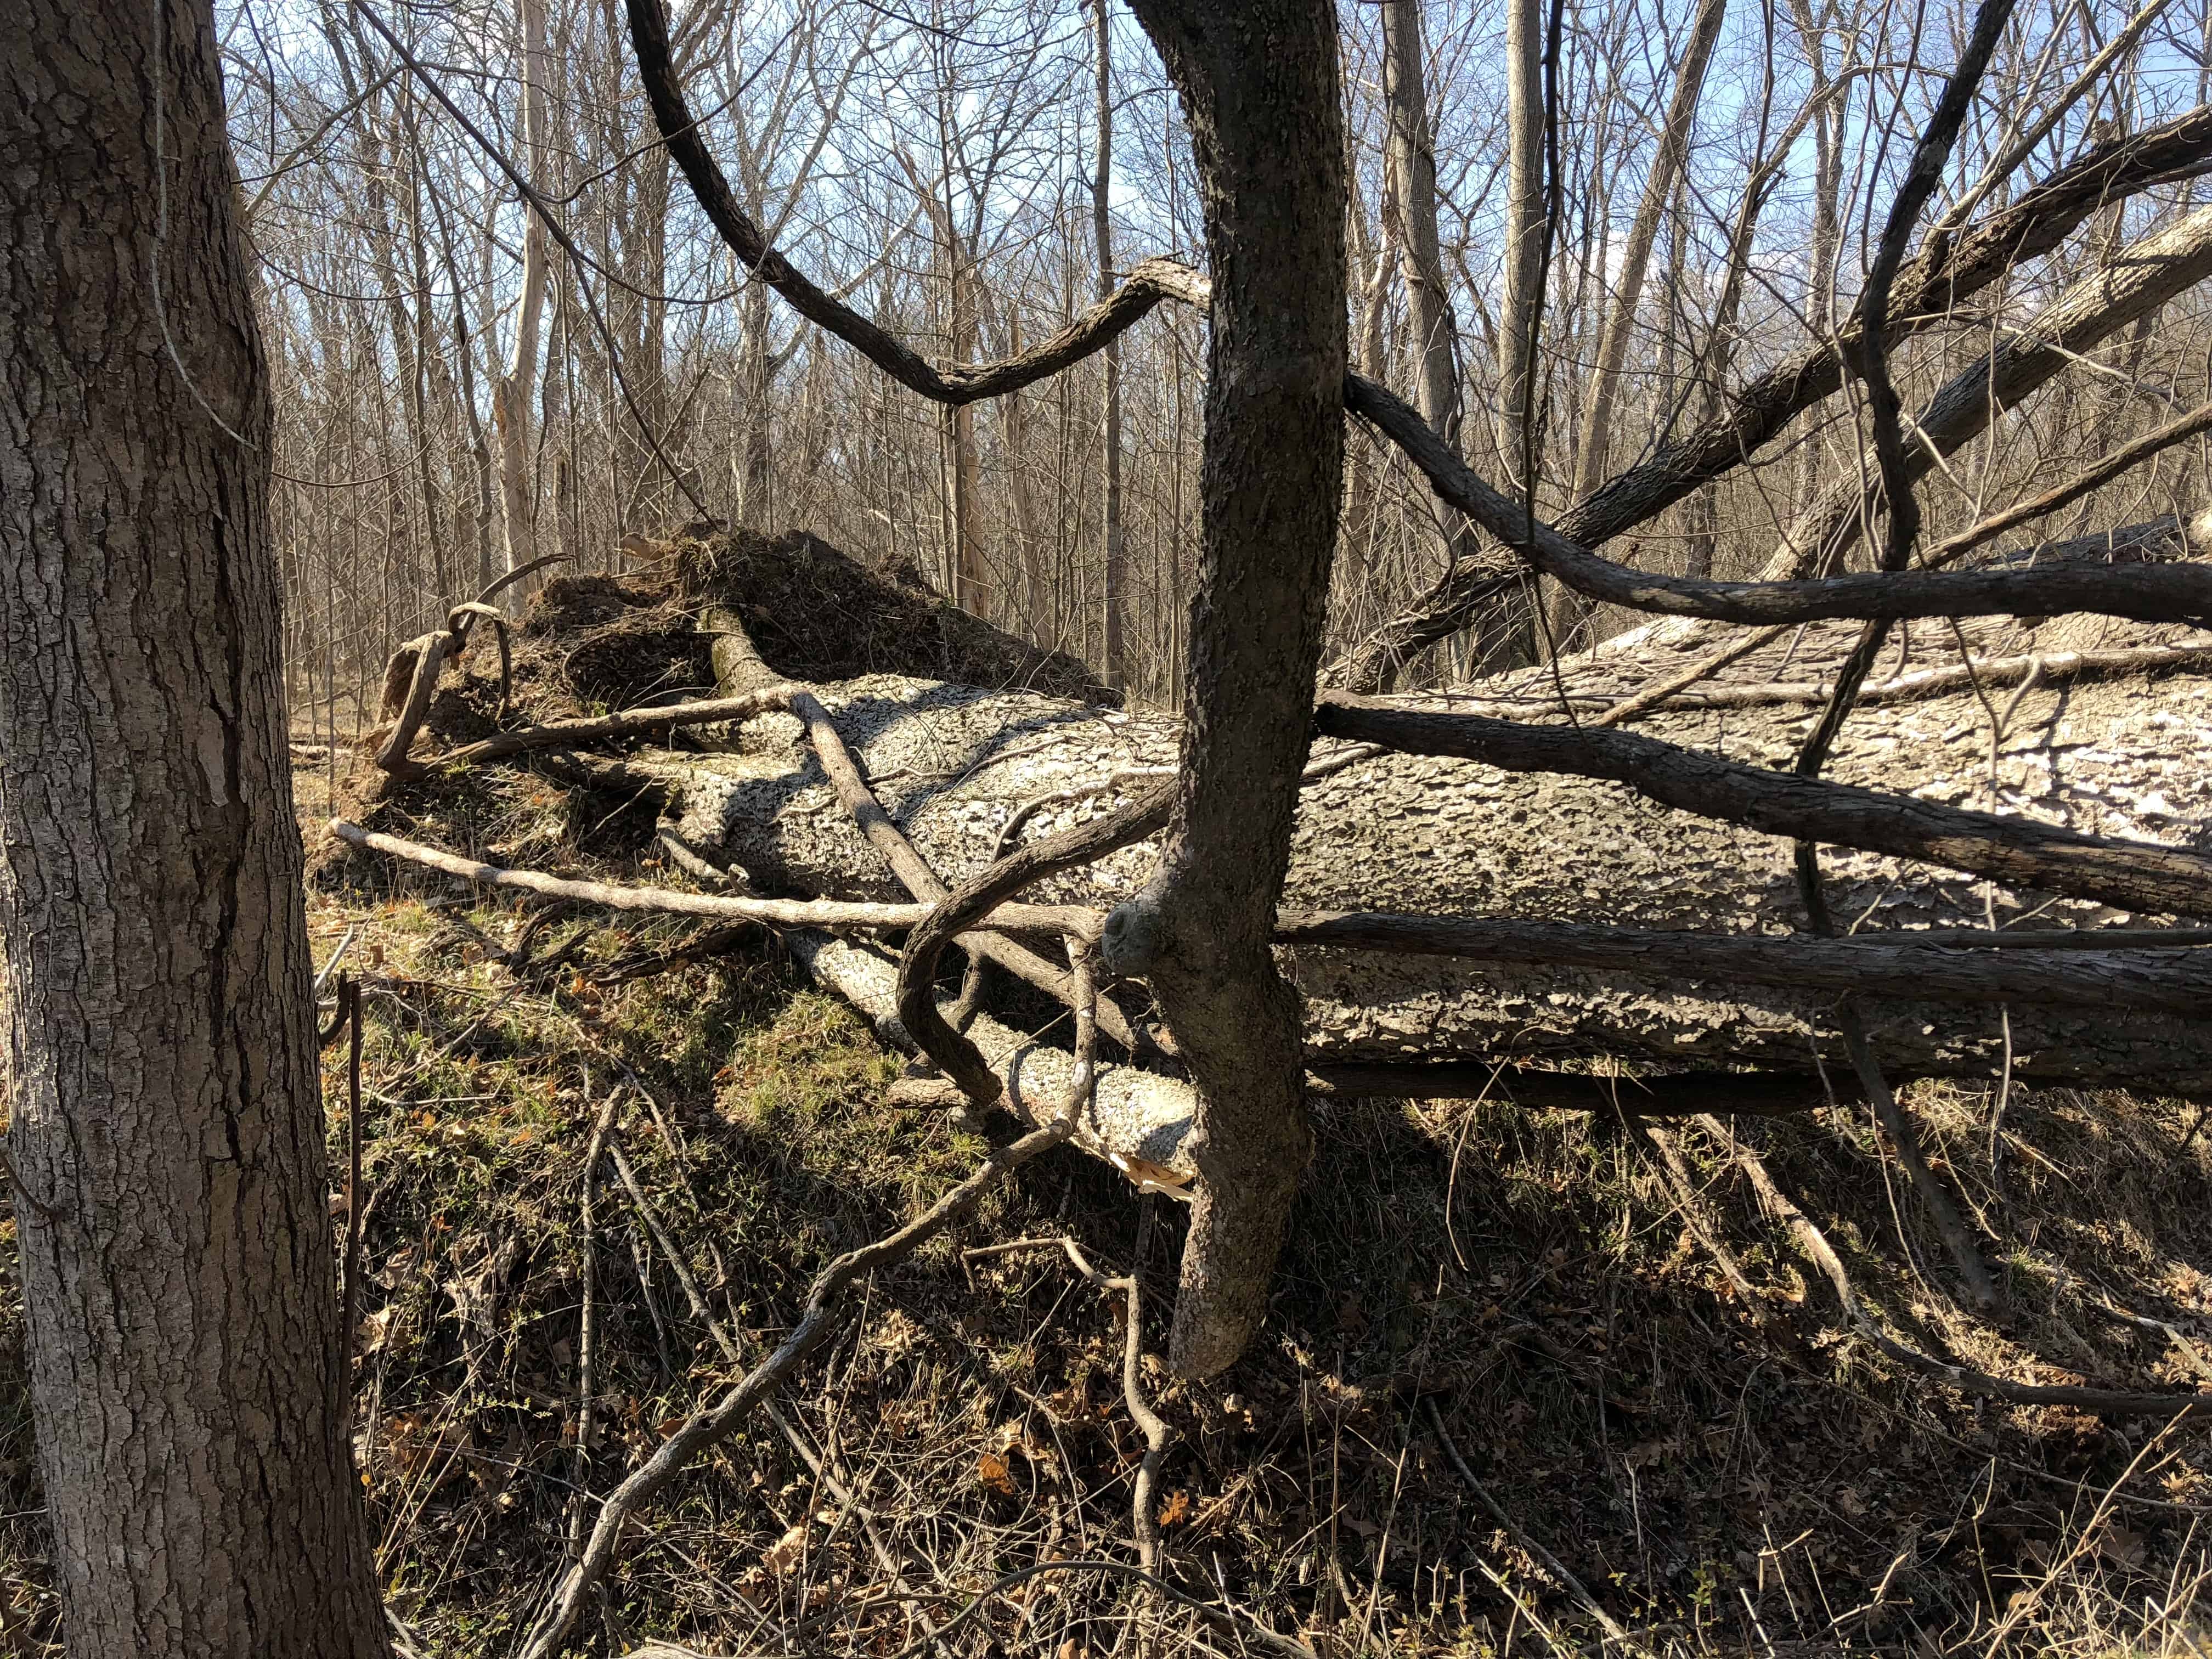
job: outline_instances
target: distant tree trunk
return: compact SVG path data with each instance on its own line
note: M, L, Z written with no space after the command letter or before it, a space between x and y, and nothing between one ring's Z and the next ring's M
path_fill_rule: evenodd
M7 218L0 304L0 1073L7 1091L32 1396L69 1651L82 1659L381 1656L388 1648L350 1460L306 936L279 668L276 571L268 531L270 402L235 214L213 21L207 0L167 0L159 15L108 0L24 0L0 50L0 210ZM167 154L166 237L157 244L157 149Z
M1743 291L1747 283L1758 220L1769 195L1783 176L1779 166L1771 161L1749 183L1733 230L1712 325L1700 367L1698 417L1702 422L1716 419L1725 405ZM1699 489L1689 501L1689 532L1685 556L1685 574L1711 577L1720 535L1719 486L1716 482Z
M1498 328L1499 353L1495 434L1503 477L1525 487L1522 413L1534 374L1532 327L1537 302L1545 212L1543 137L1545 118L1541 83L1542 32L1539 0L1505 0L1508 150L1508 192L1503 293Z
M1515 489L1534 487L1528 458L1540 468L1540 415L1534 410L1535 330L1546 214L1542 76L1543 33L1540 0L1505 0L1508 185L1501 296L1497 331L1496 406L1492 428L1502 479ZM1534 580L1494 602L1479 632L1478 654L1492 665L1518 662L1533 654L1536 642L1535 607L1540 598Z
M1401 272L1407 296L1415 406L1435 431L1456 450L1462 414L1456 327L1444 283L1437 220L1436 156L1427 106L1419 0L1384 0L1381 9L1385 51L1383 88L1388 118L1386 187L1395 199L1401 236ZM1437 522L1432 539L1438 566L1466 530L1459 514L1446 513Z
M1376 584L1370 560L1376 528L1376 500L1382 455L1373 440L1356 429L1348 437L1346 490L1337 586L1344 599L1340 618L1350 622L1353 638L1365 626L1370 604L1385 615L1401 600L1399 595L1369 592ZM1389 208L1386 187L1378 237L1370 240L1357 169L1347 162L1350 259L1361 280L1352 356L1360 374L1383 383L1389 379L1384 355L1385 322L1391 268L1395 265L1395 218Z
M738 472L737 522L765 532L774 529L773 463L770 399L773 394L770 295L765 285L756 282L748 287L741 308L742 331L738 453L733 459Z
M1102 399L1103 497L1101 534L1103 572L1102 603L1103 641L1103 678L1116 691L1125 689L1127 674L1122 608L1127 578L1121 499L1121 345L1118 336L1102 350L1103 378ZM1107 0L1093 0L1096 24L1096 168L1092 194L1099 298L1108 297L1115 288L1109 195L1113 139L1109 6Z
M1344 155L1334 9L1327 0L1135 0L1184 103L1199 167L1213 286L1205 434L1201 588L1192 621L1182 775L1161 874L1139 902L1116 913L1126 960L1143 960L1202 1096L1193 1153L1202 1178L1182 1264L1170 1364L1186 1375L1218 1373L1243 1352L1263 1318L1275 1259L1310 1143L1304 1116L1299 1002L1274 966L1268 938L1287 863L1310 726L1342 489L1342 381L1346 356Z
M1827 337L1837 321L1832 315L1840 246L1845 108L1839 108L1829 94L1832 79L1827 59L1826 4L1816 17L1809 0L1791 0L1791 12L1812 74L1811 96L1817 105L1813 119L1814 153L1813 224L1804 319L1807 328L1816 337ZM1790 503L1793 512L1802 512L1816 500L1826 482L1826 470L1832 463L1825 440L1801 445ZM1850 68L1853 52L1849 31L1837 31L1846 45L1838 71Z
M1726 0L1704 0L1694 22L1641 199L1622 256L1615 297L1601 332L1577 457L1576 499L1592 494L1607 477L1612 423L1631 341L1638 323L1650 257L1666 210L1677 196L1677 183L1686 169L1698 101L1725 14Z
M538 471L542 474L550 459L552 471L551 506L555 524L555 550L572 563L577 554L574 468L571 453L574 440L568 381L572 370L569 319L573 301L565 291L554 308L554 319L547 349L538 430Z
M540 214L526 204L523 267L514 333L507 364L494 386L493 409L500 445L500 479L505 569L511 573L536 557L530 411L537 367L548 271L548 236ZM546 106L553 76L547 45L544 0L520 0L524 71L521 107L528 170L533 185L543 189L548 179L548 125Z
M1638 324L1650 256L1666 209L1678 196L1677 184L1685 173L1698 98L1726 11L1726 0L1703 0L1694 21L1640 203L1622 255L1618 289L1600 335L1577 454L1574 495L1577 501L1590 495L1606 480L1613 420L1631 340ZM1569 650L1569 637L1582 623L1587 607L1570 588L1556 587L1552 612L1551 635L1559 649Z

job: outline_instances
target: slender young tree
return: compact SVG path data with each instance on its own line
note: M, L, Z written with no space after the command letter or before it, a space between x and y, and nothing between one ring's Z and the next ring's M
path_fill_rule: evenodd
M1109 341L1102 352L1102 500L1103 676L1106 684L1121 690L1126 683L1123 605L1128 576L1122 518L1121 344L1118 338ZM1109 198L1113 148L1113 106L1111 66L1111 15L1109 0L1093 0L1096 47L1096 159L1092 190L1093 226L1098 265L1097 295L1103 301L1115 286Z
M549 240L541 215L526 204L521 289L508 362L494 386L493 407L500 445L499 468L505 569L514 573L536 556L534 537L535 501L530 468L532 447L530 420L549 270ZM522 121L530 173L534 185L543 190L549 177L547 102L554 72L548 46L544 0L520 0L523 75L521 94Z
M1503 291L1498 325L1498 406L1494 425L1501 476L1523 487L1523 416L1534 373L1533 321L1537 304L1545 209L1544 171L1543 31L1539 0L1504 0L1507 17L1505 64L1508 140L1508 191Z
M69 1650L79 1659L366 1659L388 1649L344 1431L344 1372L328 1207L298 831L293 815L280 666L277 574L268 526L270 404L236 214L215 31L209 1L25 0L0 46L0 207L7 224L0 313L0 1005L32 1395Z

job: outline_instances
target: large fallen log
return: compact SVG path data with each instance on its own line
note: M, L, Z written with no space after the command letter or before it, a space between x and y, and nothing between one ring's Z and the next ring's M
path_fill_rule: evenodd
M1615 781L1503 769L1447 756L1351 752L1348 763L1309 787L1285 903L1298 909L1392 911L1775 936L1801 927L1786 841L1661 805ZM1847 726L1828 775L1840 782L2124 840L2201 850L2212 794L2212 683L2197 672L2143 673L2136 664L2201 668L2196 652L2139 654L2185 636L2140 624L2075 623L2027 632L1987 623L1967 630L1975 656L2112 652L2107 678L1990 690L1933 675L1923 696L1863 711ZM1796 1070L1841 1059L1827 986L1755 986L1716 972L1706 977L1301 945L1284 951L1285 968L1307 1000L1309 1043L1316 1065L1450 1060L1622 1061L1649 1071L1743 1066ZM1174 763L1174 721L1022 693L878 675L815 689L890 816L948 884L989 864L1012 817L1039 836L1128 799L1114 780ZM1936 976L1917 975L1862 1006L1881 1058L1899 1075L1986 1075L2002 1062L2008 1011L2014 1075L2032 1080L2196 1092L2212 1088L2212 1024L2142 1009L1939 1000ZM856 901L904 897L785 718L744 727L738 753L640 757L633 765L665 778L688 842L714 849L773 889ZM1837 912L1872 933L1979 926L2159 926L2167 916L1989 884L1877 852L1831 850L1826 861ZM1855 630L1817 624L1732 665L1705 707L1661 708L1639 721L1640 733L1758 767L1786 762L1813 708L1789 703L1727 707L1726 688L1818 681ZM1025 899L1109 908L1139 892L1152 873L1154 852L1143 843L1043 884ZM1603 704L1690 660L1696 650L1659 643L1573 665L1565 690L1583 707ZM1887 675L1958 659L1948 625L1919 624ZM1476 687L1485 699L1526 707L1553 689L1541 673Z

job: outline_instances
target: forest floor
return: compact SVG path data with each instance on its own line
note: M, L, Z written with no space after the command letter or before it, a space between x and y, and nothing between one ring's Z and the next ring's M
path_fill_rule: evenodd
M1894 1366L1845 1322L1759 1209L1724 1148L1685 1127L1679 1143L1754 1295L1742 1297L1630 1141L1591 1115L1484 1102L1316 1102L1318 1144L1261 1340L1217 1385L1177 1384L1146 1358L1143 1385L1177 1432L1158 1504L1167 1577L1337 1659L1356 1655L2209 1655L2212 1438L2202 1429L1976 1402ZM691 925L535 908L381 859L331 857L323 823L360 804L367 766L343 744L337 759L303 750L294 787L309 855L308 921L319 963L339 946L368 985L362 1071L364 1293L355 1378L356 1442L386 1591L431 1655L510 1653L592 1504L685 1414L781 1337L830 1257L897 1225L971 1170L986 1147L940 1117L886 1103L900 1062L763 939L708 959L626 978ZM978 1246L1073 1237L1105 1269L1139 1276L1146 1354L1163 1348L1186 1211L1069 1150L1029 1165L956 1232L869 1285L849 1325L781 1403L673 1486L641 1518L580 1651L615 1653L652 1638L716 1654L908 1655L973 1607L940 1649L961 1656L1266 1652L1094 1562L1134 1563L1129 1495L1145 1441L1121 1401L1122 1302L1088 1286L1055 1249L975 1257ZM1947 1088L1916 1097L1931 1153L1972 1209L2004 1284L2003 1311L1974 1317L1941 1289L1942 1249L1861 1116L1834 1111L1742 1128L1850 1262L1863 1293L1917 1345L2019 1380L2189 1389L2212 1382L2212 1152L2199 1107L2117 1095L2014 1091L1994 1128L1989 1097ZM650 852L651 816L517 770L488 770L386 804L380 827L503 861L610 879L670 881ZM0 1653L58 1652L21 1365L20 1306L10 1261L0 1310ZM1609 1638L1526 1545L1533 1540L1593 1591L1632 1640ZM344 1043L325 1054L332 1170L346 1163Z

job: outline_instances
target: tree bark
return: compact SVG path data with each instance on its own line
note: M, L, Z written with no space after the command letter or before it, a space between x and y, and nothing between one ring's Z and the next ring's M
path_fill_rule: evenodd
M1308 1149L1297 1000L1277 972L1267 945L1289 852L1322 635L1342 488L1341 380L1346 362L1344 155L1334 9L1324 0L1136 0L1182 100L1198 162L1213 289L1204 447L1200 596L1193 615L1180 788L1160 872L1146 894L1143 949L1105 953L1115 972L1143 963L1201 1095L1193 1156L1201 1176L1171 1335L1170 1365L1188 1376L1217 1373L1242 1353L1263 1318L1273 1268Z
M1763 936L1799 925L1789 840L1694 816L1616 781L1504 769L1474 760L1385 753L1360 761L1304 790L1282 904L1291 909L1367 909ZM1483 958L1444 958L1303 944L1277 955L1303 1000L1309 1064L1399 1061L1428 1054L1503 1062L1610 1060L1662 1072L1689 1065L1805 1068L1814 1056L1840 1060L1830 992L1808 986L1759 986L1730 972L1544 963L1525 942ZM2172 843L2212 810L2203 759L2212 738L2212 682L2202 663L2112 651L2105 677L2043 680L2021 695L1990 794L1989 714L1972 684L1953 674L1911 678L1846 726L1828 773L1836 781L2006 816L2001 822ZM892 817L948 884L968 878L995 856L1000 824L1025 803L1090 782L1101 792L1031 815L1039 835L1114 805L1113 776L1173 763L1181 735L1174 721L1027 696L880 677L817 689ZM761 725L762 743L744 757L655 762L682 788L686 840L720 849L774 888L860 900L899 896L809 762ZM2015 1074L2032 1080L2195 1091L2212 1086L2212 1025L2090 1005L2013 1006ZM1761 768L1784 759L1856 629L1828 623L1772 644L1705 690L1713 706L1659 708L1638 730ZM1944 869L1875 853L1829 854L1833 904L1884 939L1982 923L1982 885ZM1862 1000L1884 1061L1901 1075L1990 1075L2002 1054L1995 1007L1903 995ZM1158 875L1158 847L1140 844L1025 894L1036 902L1112 906ZM1591 709L1672 670L1695 651L1656 644L1569 665L1566 689ZM1978 656L2059 660L2077 617L2027 635L1991 623L1970 627ZM1481 683L1488 713L1532 715L1553 692L1547 670ZM2036 927L2156 920L2095 902L2065 902ZM1737 692L1769 694L1786 672L1806 701L1741 703ZM2000 923L2036 909L2034 895L1999 893ZM2111 624L2117 642L2169 632Z
M204 0L146 7L27 0L0 48L0 210L7 216L0 331L0 998L32 1396L70 1652L85 1658L383 1655L388 1645L344 1431L346 1386L280 668L276 572L266 522L270 407L235 212L213 20Z

